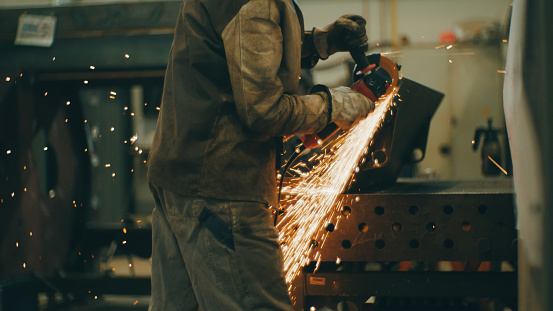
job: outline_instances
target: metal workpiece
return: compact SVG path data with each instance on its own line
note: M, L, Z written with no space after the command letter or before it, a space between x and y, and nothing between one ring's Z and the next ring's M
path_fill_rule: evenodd
M403 180L391 187L370 193L342 195L343 206L342 213L327 226L328 236L321 251L321 261L471 261L515 261L517 254L517 235L515 227L512 181L507 179L495 180L447 182L428 181L422 182Z
M399 83L393 106L389 112L382 127L375 135L372 141L368 143L368 151L364 162L360 166L360 171L356 174L355 179L349 187L349 193L363 192L377 185L392 185L400 175L405 165L412 165L422 160L425 154L431 119L438 108L445 95L428 87L403 77Z

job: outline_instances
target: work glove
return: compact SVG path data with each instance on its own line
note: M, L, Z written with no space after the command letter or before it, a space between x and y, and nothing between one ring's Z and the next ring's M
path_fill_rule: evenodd
M375 104L370 99L358 92L346 87L339 87L330 90L331 98L331 120L343 130L348 130L362 119L366 117L375 108Z
M358 15L344 15L338 19L333 23L328 25L323 29L314 28L312 33L313 37L313 42L318 54L322 60L326 59L331 55L340 51L349 51L355 48L360 48L365 53L368 49L368 38L366 34L366 20L362 17Z

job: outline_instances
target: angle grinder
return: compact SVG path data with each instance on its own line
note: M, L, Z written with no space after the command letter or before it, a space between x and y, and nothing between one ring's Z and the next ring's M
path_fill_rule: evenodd
M398 66L389 59L379 54L371 54L367 55L360 49L357 49L349 51L356 64L354 68L354 82L351 88L356 91L364 95L376 103L382 96L386 96L393 92L399 81L399 71ZM301 140L306 149L311 149L321 147L324 142L340 130L340 129L335 123L331 123L317 133L313 134L306 134L301 136Z

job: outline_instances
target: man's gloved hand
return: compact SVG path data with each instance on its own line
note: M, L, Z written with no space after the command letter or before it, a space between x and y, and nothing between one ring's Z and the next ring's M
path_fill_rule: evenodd
M358 15L344 15L331 24L326 26L323 30L316 28L313 29L313 43L321 59L325 59L336 52L343 51L348 51L354 48L360 47L365 53L368 49L368 38L366 34L366 20L362 17Z
M331 115L331 121L335 123L343 130L347 130L364 118L375 108L375 104L368 98L360 93L353 90L347 87L340 87L330 90L332 98L331 103L332 114Z

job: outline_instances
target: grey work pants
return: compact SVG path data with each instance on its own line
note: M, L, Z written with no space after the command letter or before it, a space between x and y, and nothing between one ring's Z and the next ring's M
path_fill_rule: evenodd
M269 211L264 204L252 202L232 201L183 196L155 186L150 186L156 202L153 214L152 287L150 310L155 311L189 310L197 311L199 307L202 311L233 310L292 310L284 278L282 254L278 242L278 233L272 223Z

